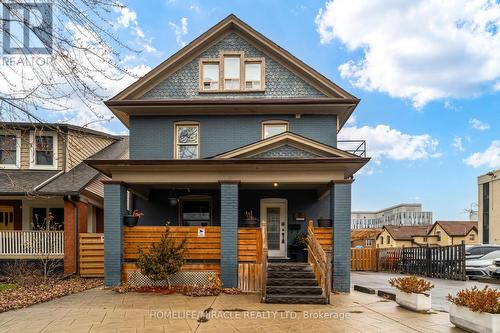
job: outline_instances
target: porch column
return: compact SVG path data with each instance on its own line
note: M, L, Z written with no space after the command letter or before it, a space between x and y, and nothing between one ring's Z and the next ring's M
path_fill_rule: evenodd
M238 219L238 182L220 182L220 207L221 211L220 217L221 221L221 277L224 288L237 287L237 273L238 265L237 258Z
M118 286L121 282L123 250L123 217L126 213L127 203L127 185L121 182L105 181L104 184L104 285L107 287Z
M340 292L350 292L350 264L351 210L351 182L348 183L331 183L330 188L330 217L333 221L333 287L333 291Z

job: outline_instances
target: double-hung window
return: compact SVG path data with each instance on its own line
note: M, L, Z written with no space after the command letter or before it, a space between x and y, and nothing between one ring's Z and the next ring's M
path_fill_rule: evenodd
M205 91L215 91L219 90L219 81L220 71L218 62L203 62L202 65L202 78L203 76L202 89Z
M12 169L20 167L20 136L18 133L9 131L2 131L0 134L0 168L7 169Z
M195 123L176 123L175 126L175 149L174 154L176 159L195 159L199 158L199 124Z
M241 66L240 64L241 60L240 56L224 56L224 90L240 90L240 86Z
M57 169L57 146L58 148L57 137L58 139L57 133L32 133L31 140L30 151L31 149L30 167L36 169Z
M245 61L245 90L262 90L262 61Z

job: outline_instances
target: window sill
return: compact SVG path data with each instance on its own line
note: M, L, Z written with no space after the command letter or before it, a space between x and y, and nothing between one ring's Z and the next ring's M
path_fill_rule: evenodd
M199 93L202 94L219 94L228 93L232 94L243 93L243 94L248 93L264 93L265 91L265 89L256 89L254 90L199 90Z
M14 170L22 168L20 166L20 165L4 164L0 164L0 169L5 169Z
M32 170L58 170L57 165L30 165L29 169Z

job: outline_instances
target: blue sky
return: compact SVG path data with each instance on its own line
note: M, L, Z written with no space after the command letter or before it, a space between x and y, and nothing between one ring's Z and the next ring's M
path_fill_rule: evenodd
M433 211L435 219L467 219L464 209L477 201L477 176L500 167L500 144L499 139L500 44L497 25L500 21L500 6L496 0L458 0L447 3L435 0L408 1L366 0L304 1L283 0L221 1L160 0L150 1L129 0L124 2L129 10L116 14L121 26L117 33L121 38L146 48L143 53L127 59L126 64L141 73L155 66L232 12L275 42L324 75L361 99L353 121L341 132L341 136L367 140L368 154L374 157L353 185L353 210L375 210L403 202L420 202L425 209ZM125 130L115 119L101 127L120 134ZM115 92L127 85L122 82L111 90Z

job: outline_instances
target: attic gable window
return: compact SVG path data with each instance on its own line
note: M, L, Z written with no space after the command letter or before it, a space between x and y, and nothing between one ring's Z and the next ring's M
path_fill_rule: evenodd
M224 56L224 66L223 70L224 74L224 90L240 90L241 63L241 60L240 56L234 56Z
M236 51L222 52L218 58L203 58L199 60L200 76L200 92L252 92L264 90L264 58L245 58L244 53Z

